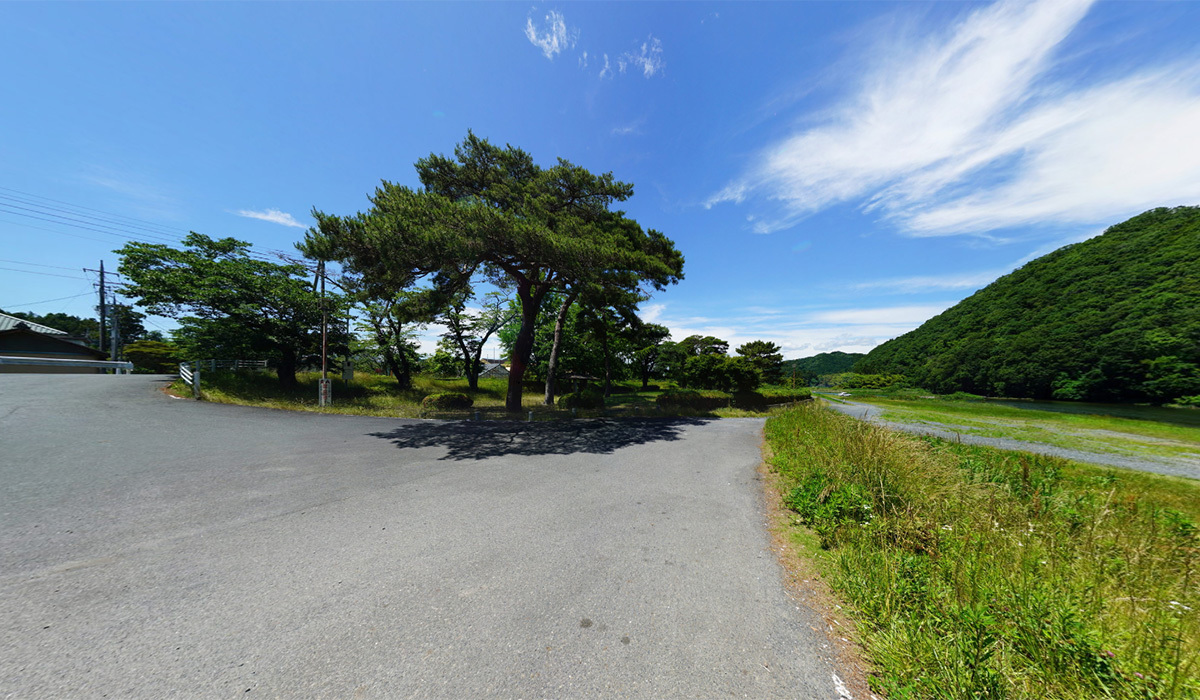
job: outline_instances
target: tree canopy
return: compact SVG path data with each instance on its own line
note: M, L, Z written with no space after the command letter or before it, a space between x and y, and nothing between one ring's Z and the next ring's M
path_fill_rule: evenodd
M913 331L876 347L854 367L857 373L905 375L916 385L941 393L960 391L986 395L1104 401L1167 401L1200 394L1200 207L1157 208L1114 226L1098 237L1056 250L1003 277Z
M216 239L193 232L183 240L183 249L160 244L130 243L115 252L122 256L118 271L130 281L120 289L123 295L138 298L137 304L154 314L181 319L181 331L175 337L194 352L227 346L238 352L252 352L273 362L282 385L295 386L295 372L301 355L319 345L322 307L304 266L260 260L249 256L249 244L232 238Z
M533 347L538 316L548 295L574 284L593 284L629 290L661 289L682 279L683 257L666 236L656 230L646 230L611 205L629 199L634 188L608 174L596 175L561 158L550 168L537 165L529 154L511 146L500 148L469 132L451 157L433 154L415 163L422 188L415 189L385 181L374 192L369 210L347 217L313 211L319 226L309 232L302 247L327 259L340 261L379 293L398 293L424 278L446 298L469 285L477 276L515 291L521 324L512 351L506 407L510 410L520 410L523 381Z

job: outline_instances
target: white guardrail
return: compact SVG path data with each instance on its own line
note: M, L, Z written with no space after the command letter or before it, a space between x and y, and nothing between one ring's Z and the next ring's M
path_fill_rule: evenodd
M13 356L0 356L0 365L24 365L31 366L64 367L98 368L115 370L117 374L127 373L133 371L133 363L126 361L108 361L73 359L42 358Z

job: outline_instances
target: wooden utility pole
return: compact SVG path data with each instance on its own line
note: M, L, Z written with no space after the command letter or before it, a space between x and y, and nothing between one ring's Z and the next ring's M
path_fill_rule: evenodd
M100 262L99 277L100 315L99 349L103 352L105 348L107 312L106 300L105 281L104 263L102 259Z

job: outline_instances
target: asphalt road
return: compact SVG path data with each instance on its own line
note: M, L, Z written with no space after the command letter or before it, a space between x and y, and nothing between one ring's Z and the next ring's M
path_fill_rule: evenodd
M677 697L836 698L833 663L817 615L788 598L764 527L757 471L760 420L711 420L486 424L429 422L282 412L171 399L160 392L161 377L0 374L0 698L128 698Z

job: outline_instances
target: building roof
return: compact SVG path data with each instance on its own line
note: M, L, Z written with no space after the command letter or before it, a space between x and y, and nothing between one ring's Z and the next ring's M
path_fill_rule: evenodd
M65 331L60 330L15 317L6 314L0 313L0 331L5 331L14 329L20 324L24 324L29 330L46 335L68 335Z

